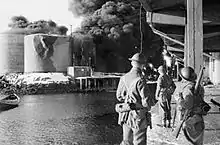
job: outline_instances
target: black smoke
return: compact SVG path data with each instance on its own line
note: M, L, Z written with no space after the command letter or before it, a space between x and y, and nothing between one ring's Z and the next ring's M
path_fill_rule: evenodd
M141 51L141 34L143 35L142 40L143 52L147 57L151 57L154 61L155 65L160 64L162 58L160 55L163 44L163 41L157 36L153 33L151 29L147 23L145 18L146 14L142 7L141 20L140 22L140 4L138 0L130 2L126 0L117 1L97 0L70 0L69 5L69 10L71 10L75 16L83 16L84 18L80 28L81 33L87 34L92 36L96 47L97 59L102 62L101 66L107 66L105 67L101 67L101 71L118 71L123 72L129 70L130 66L128 59L130 57L135 53ZM97 65L97 69L99 70L99 65ZM158 57L155 59L153 58Z

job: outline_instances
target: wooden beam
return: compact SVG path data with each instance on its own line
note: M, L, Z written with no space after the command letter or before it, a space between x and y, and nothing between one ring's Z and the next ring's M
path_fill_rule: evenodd
M153 10L157 10L166 8L173 7L173 6L181 4L184 5L185 0L139 0L143 5L144 7L144 3L147 3L146 8L147 9L149 8L147 8L150 4L151 9Z
M201 67L203 63L203 25L202 20L203 22L202 9L202 0L187 0L187 18L185 35L185 39L184 58L185 62L184 63L185 66L190 66L194 68L196 73L198 74Z
M220 36L220 32L215 32L211 33L203 34L203 37L204 39L213 37L218 36ZM178 34L167 34L167 35L172 37L175 38L180 38L180 39L184 37L184 35Z
M171 15L167 14L157 13L147 11L146 14L146 21L149 23L164 24L173 25L177 25L184 26L185 24L185 18L182 16L177 16L170 14Z
M220 32L214 32L212 33L204 34L204 37L202 38L209 38L213 37L218 36L220 35Z
M182 48L178 48L170 46L167 46L167 50L170 51L178 52L183 53L184 53L184 49ZM203 51L203 56L205 56L213 59L217 59L217 58L204 52ZM219 51L218 50L218 52L219 52Z
M180 14L175 12L165 13L156 13L148 11L146 13L146 21L149 23L161 24L172 25L185 26L185 20L186 22L185 16L184 16ZM220 22L215 22L207 20L203 20L203 23L207 25L219 25L220 23Z
M207 53L214 52L220 52L220 49L218 48L212 48L210 49L205 49L204 52L209 52Z
M171 37L164 33L157 30L152 27L152 31L156 34L171 41L183 46L184 46L184 42L183 44L182 42L175 39Z
M182 48L178 48L170 46L167 46L167 50L170 51L180 52L184 53L184 49Z
M168 35L175 38L181 38L181 40L184 36L185 35L171 33L170 34L166 34Z

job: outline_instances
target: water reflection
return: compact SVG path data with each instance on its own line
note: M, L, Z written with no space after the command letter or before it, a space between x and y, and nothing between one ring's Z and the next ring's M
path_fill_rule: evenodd
M95 144L100 145L107 144L111 145L115 144L121 140L121 130L117 123L117 114L114 113L114 105L116 102L114 93L106 93L81 94L73 94L51 95L31 95L23 97L19 106L1 111L0 116L0 144L9 145L26 145L34 144L32 145L53 144L70 144L91 145Z
M0 104L0 113L6 111L13 109L19 106L20 105L10 105Z

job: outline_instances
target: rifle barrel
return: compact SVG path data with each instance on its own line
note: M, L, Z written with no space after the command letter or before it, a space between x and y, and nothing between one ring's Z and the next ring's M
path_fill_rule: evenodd
M196 94L198 90L198 88L200 84L203 74L203 69L204 71L205 67L201 67L197 80L195 86L194 93Z
M213 99L209 100L215 105L219 107L220 107L220 103L217 102Z

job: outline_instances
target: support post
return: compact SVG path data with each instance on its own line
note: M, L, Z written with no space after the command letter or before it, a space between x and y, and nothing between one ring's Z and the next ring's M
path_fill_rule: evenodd
M185 30L185 39L184 58L184 65L186 66L190 66L196 70L194 71L198 74L201 67L203 63L203 17L202 12L203 14L202 7L202 1L204 0L187 0L187 16Z

